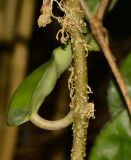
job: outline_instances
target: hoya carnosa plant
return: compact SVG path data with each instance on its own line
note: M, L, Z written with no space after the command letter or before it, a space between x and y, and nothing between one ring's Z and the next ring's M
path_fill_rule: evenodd
M27 121L31 121L37 126L44 129L53 130L60 129L65 127L69 125L73 122L73 144L71 152L71 160L84 160L86 153L87 127L88 128L90 118L94 118L94 104L89 102L89 93L93 93L88 85L87 63L88 53L88 49L98 50L101 48L106 58L115 77L128 108L130 114L131 112L131 101L126 88L123 80L115 61L114 57L109 47L108 39L108 35L105 28L102 23L105 11L111 10L117 0L55 0L44 0L41 10L41 14L38 20L39 27L46 27L50 22L51 24L53 18L58 22L61 28L56 35L56 39L60 41L64 46L64 48L60 47L54 50L51 60L41 66L32 73L20 86L15 93L11 100L7 120L9 125L18 125L23 123ZM46 96L52 91L56 84L57 80L60 76L67 68L71 73L68 80L68 86L70 91L70 95L71 101L69 105L70 109L69 113L62 119L57 121L49 121L39 116L38 111ZM114 135L118 137L118 133L121 132L118 139L119 143L122 136L126 137L123 142L128 142L125 146L128 146L129 143L128 137L131 137L125 131L125 130L130 132L130 122L128 118L124 119L126 112L123 112L120 116L115 119L112 124L113 124L114 132L112 132L112 125L110 125L102 132L98 138L96 145L93 150L90 157L91 160L105 159L112 159L113 156L116 160L116 152L118 155L117 159L124 158L119 154L122 153L118 148L114 151L113 146L117 142L116 140L114 144ZM55 16L53 12L54 2L56 7L63 12L63 16ZM84 21L84 13L90 27L89 31ZM111 141L110 136L113 140L113 145L111 145ZM110 149L112 154L108 154ZM105 142L109 141L109 145ZM119 132L116 134L116 130ZM111 151L111 146L113 150ZM85 32L88 30L88 33ZM126 157L129 158L130 156Z
M87 46L85 35L86 25L84 21L84 13L81 7L80 0L59 0L61 1L53 0L44 0L41 10L41 14L38 20L39 27L46 27L52 20L53 17L57 20L61 27L56 36L56 37L61 43L65 45L65 48L59 47L54 50L51 60L47 62L41 66L37 69L23 81L16 91L10 103L10 106L7 118L8 125L18 125L23 123L27 121L30 121L40 128L51 130L61 129L69 125L73 122L73 145L71 153L71 160L81 160L85 157L86 153L86 143L88 122L91 117L94 118L94 104L88 102L88 94L92 92L88 85L87 66L88 44ZM60 76L68 67L71 72L68 82L68 86L70 90L71 103L70 104L70 111L63 119L55 121L49 121L43 118L38 115L38 111L46 96L52 91L56 84L57 80ZM56 3L59 8L64 14L63 16L55 16L53 12L53 4Z

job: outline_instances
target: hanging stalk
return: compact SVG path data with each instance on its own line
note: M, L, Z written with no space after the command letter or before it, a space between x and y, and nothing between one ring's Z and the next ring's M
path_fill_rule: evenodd
M83 35L84 25L83 16L83 12L81 11L80 2L79 0L68 0L66 1L66 5L65 9L69 7L69 11L70 9L73 18L74 26L72 22L72 25L70 29L68 29L71 36L72 42L73 55L74 59L73 68L73 78L71 83L73 83L71 88L72 91L74 89L74 94L72 98L71 106L74 112L73 123L73 144L71 156L71 160L83 160L86 155L86 150L87 130L89 122L89 118L94 116L93 109L94 105L93 104L88 102L88 89L87 85L88 81L87 68L87 59L86 61L87 54L87 50L88 46L86 45L84 36Z
M79 40L83 39L83 36L80 34L77 34L73 35L74 40L75 39L72 45L74 49L73 53L74 55L74 75L75 79L74 81L75 85L75 89L74 106L74 115L73 134L73 145L71 157L72 160L82 160L85 155L86 145L87 133L87 129L89 121L86 116L85 116L83 111L85 111L88 102L87 101L87 70L86 55L85 50L83 46L79 41ZM78 41L78 44L77 42Z

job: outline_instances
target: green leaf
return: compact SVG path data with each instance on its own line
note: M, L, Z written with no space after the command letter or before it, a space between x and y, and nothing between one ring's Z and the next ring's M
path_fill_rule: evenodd
M113 118L112 122L108 123L101 131L96 140L95 144L92 149L89 160L129 160L129 157L131 157L131 151L130 153L131 143L131 123L129 115L126 110L125 107L126 107L121 97L120 92L113 81L111 81L108 91L108 101L109 109ZM131 52L124 60L121 64L120 66L120 70L124 78L128 91L130 94L131 96L131 68L130 70L131 62Z
M86 2L90 9L92 14L95 15L97 14L97 11L100 5L101 1L102 0L86 0ZM110 0L109 6L108 6L107 10L110 11L111 11L117 2L119 0Z
M98 9L100 4L101 0L86 0L87 5L89 6L90 10L93 15L96 15Z
M115 118L115 119L102 130L96 140L95 146L93 147L90 155L89 160L129 160L131 156L131 124L130 119L126 110L122 112Z
M117 86L116 86L114 81L111 81L108 89L107 102L108 102L109 110L113 118L115 116L120 112L126 107L121 95L121 94ZM131 96L131 68L130 70L131 66L131 53L128 54L128 55L122 63L121 62L120 69L121 73L123 77L128 91L130 96Z
M100 51L100 48L98 44L94 38L91 33L87 33L85 37L88 45L89 45L90 48L88 48L92 51Z
M34 71L34 72L26 78L18 88L13 96L11 100L7 117L7 123L12 126L21 124L29 120L30 115L38 111L39 108L43 102L45 98L54 88L57 81L57 80L60 76L67 68L71 62L72 60L72 55L71 46L70 44L63 48L59 47L53 51L53 55L50 61L47 62Z

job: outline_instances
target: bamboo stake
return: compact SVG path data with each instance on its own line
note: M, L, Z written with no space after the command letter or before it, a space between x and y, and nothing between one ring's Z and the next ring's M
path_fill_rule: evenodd
M8 86L9 84L9 65L10 59L9 52L5 47L5 49L2 54L2 57L3 69L1 68L2 73L1 74L1 79L0 83L2 87L1 93L0 106L0 126L0 159L3 159L3 151L4 145L6 142L5 138L6 130L6 121L5 123L6 115L7 107L6 107L8 102L9 90ZM0 4L1 4L1 33L0 38L1 42L8 44L12 42L14 35L13 31L12 33L14 27L15 19L16 8L17 4L17 0L11 0L13 1L7 0L2 0ZM8 140L7 142L10 144L10 143ZM13 136L11 135L10 135L11 137ZM4 160L6 160L5 158Z
M1 42L3 37L4 23L3 24L4 18L4 6L6 5L3 4L3 0L1 0L0 3L0 42Z
M11 66L10 75L11 73L10 82L10 97L20 83L23 79L24 78L27 66L28 53L28 51L29 53L27 44L21 42L17 42L15 46L14 53L12 54L11 61ZM35 7L36 0L23 0L22 2L21 11L17 28L17 34L21 36L23 38L27 40L30 38L32 30L33 19L34 15ZM4 142L1 155L1 160L12 160L15 152L15 147L16 145L18 128L14 127L13 128L6 126L5 131Z
M27 64L27 57L28 49L24 46L20 44L19 43L16 47L11 60L11 67L10 74L11 72L10 83L10 97L12 94L23 79L24 78ZM5 131L3 147L0 160L9 160L13 159L14 151L15 153L15 146L17 141L17 137L18 129L17 127L9 127L5 125Z
M8 43L9 41L9 43L13 40L14 34L15 23L16 17L17 8L18 0L6 0L6 6L4 16L4 30L3 28L4 34L4 40Z
M5 52L1 54L0 59L0 144L3 144L3 138L2 138L4 134L4 127L5 125L3 124L5 115L4 112L5 114L5 107L7 96L6 89L7 91L7 86L8 72L9 64L8 66L9 62L9 56L7 52ZM0 150L1 152L2 145L0 145Z

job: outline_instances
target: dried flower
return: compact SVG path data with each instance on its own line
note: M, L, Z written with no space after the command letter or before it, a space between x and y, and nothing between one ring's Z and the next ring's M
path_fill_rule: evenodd
M39 16L38 21L38 26L40 27L44 27L48 24L51 23L52 9L51 1L47 0L46 1L45 0L41 9L42 14Z

